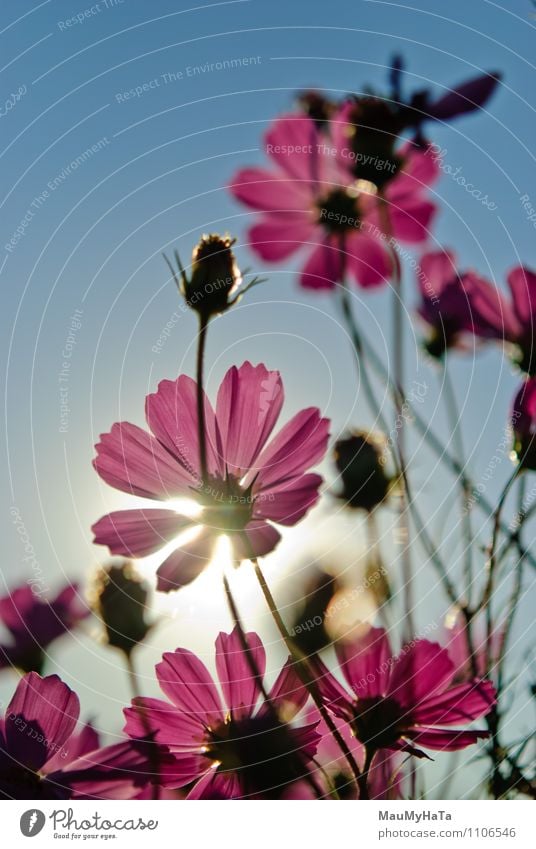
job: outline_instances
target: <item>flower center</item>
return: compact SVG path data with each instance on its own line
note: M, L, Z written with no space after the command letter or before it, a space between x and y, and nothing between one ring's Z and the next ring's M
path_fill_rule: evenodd
M237 478L228 474L225 479L211 476L196 494L198 500L204 508L202 516L203 523L223 533L243 530L250 521L252 516L254 499L251 493L251 487L247 489L243 488Z
M244 793L254 795L270 792L271 798L276 791L282 792L289 783L303 777L304 771L303 758L298 754L299 750L288 726L269 716L262 715L236 720L230 717L223 723L209 732L206 754L211 760L219 762L218 770L224 772L236 772L240 780Z
M352 724L356 737L367 747L371 749L386 748L393 745L404 733L407 723L400 705L394 700L390 698L375 697L371 698L358 699L354 705L354 715Z
M352 229L359 228L361 224L357 190L351 189L335 188L317 201L318 217L318 222L332 234L342 234Z

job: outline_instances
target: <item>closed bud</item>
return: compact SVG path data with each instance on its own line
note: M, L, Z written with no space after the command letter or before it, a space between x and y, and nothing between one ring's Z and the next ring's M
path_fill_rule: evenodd
M144 640L151 627L146 621L147 600L149 592L148 587L136 571L130 561L125 560L117 564L113 563L101 568L96 575L90 595L90 605L104 625L106 640L109 645L117 648L129 656L134 648Z
M176 282L189 307L198 313L203 320L207 321L213 316L225 311L237 301L236 292L243 280L232 249L235 239L217 234L204 235L193 250L190 276L188 277L180 261L178 254L175 254L178 270L174 269L169 263Z
M384 469L387 447L385 438L380 434L374 434L361 431L356 431L346 438L341 439L336 442L334 452L335 462L342 481L343 489L338 497L345 501L349 507L364 509L369 512L384 501L389 493L392 483L391 478L386 474Z

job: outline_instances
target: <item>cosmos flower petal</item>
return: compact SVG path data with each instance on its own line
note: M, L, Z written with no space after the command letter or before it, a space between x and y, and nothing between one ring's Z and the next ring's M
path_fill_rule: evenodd
M255 518L267 519L286 526L294 526L319 499L319 488L322 483L322 478L315 474L307 474L289 480L279 486L275 485L270 489L263 490L255 501L254 514Z
M234 559L238 562L249 559L252 557L261 557L266 555L272 551L277 545L281 539L281 535L278 530L266 522L258 520L250 521L241 533L236 533L232 535L232 546Z
M423 701L412 711L412 722L421 725L451 725L468 723L490 712L496 702L495 689L490 681L475 681L450 688L446 691Z
M210 528L203 527L199 535L193 540L183 544L180 548L175 549L160 566L157 571L157 590L167 592L179 589L195 580L208 564L212 558L215 540Z
M428 109L429 117L439 120L446 120L475 110L482 107L491 96L501 79L501 75L496 72L489 72L469 80L449 91L430 105Z
M214 721L223 721L221 702L216 687L208 670L195 654L185 649L179 648L172 652L164 653L162 660L156 667L156 674L161 688L164 693L178 709L209 726Z
M78 697L56 674L43 678L35 672L30 672L22 678L6 711L5 734L7 750L12 759L31 770L38 770L62 748L73 732L78 719L80 708Z
M93 463L94 467L102 479L115 488L131 494L154 499L167 499L187 494L193 481L192 476L180 462L168 452L158 440L137 426L126 422L113 424L110 433L101 434L100 441L96 446L97 456Z
M404 160L403 168L398 172L396 178L387 184L386 195L390 201L395 202L409 195L415 195L422 191L428 186L433 184L440 177L440 169L436 147L429 146L423 151L414 148L410 142L400 150L400 154Z
M200 481L199 446L197 415L197 383L186 375L180 375L175 381L163 380L159 383L157 392L147 396L145 406L147 423L158 440L172 456L176 457L188 476L191 485L198 486ZM210 475L222 471L220 442L213 409L205 394L204 399L206 433L207 465Z
M227 372L220 386L217 399L216 411L218 426L220 432L227 471L239 478L252 466L270 435L277 421L283 404L284 394L280 373L276 371L270 371L261 364L254 366L247 361L239 368L233 366Z
M454 674L454 665L450 659L447 651L438 644L423 640L416 640L403 649L391 668L390 678L387 691L387 695L394 697L402 706L412 709L433 695L443 692L451 681Z
M422 274L418 276L418 282L423 296L439 298L447 285L458 278L458 274L456 264L456 256L452 250L443 249L438 251L430 252L422 256L419 263Z
M318 408L307 408L295 415L287 424L282 427L260 455L253 471L257 472L254 492L258 493L287 481L300 475L324 456L329 435L329 420L321 417Z
M238 799L242 797L243 793L239 777L234 772L226 773L212 768L194 787L188 795L187 800L223 800Z
M310 195L307 184L301 183L280 173L271 172L261 168L252 167L239 170L234 176L233 180L229 187L234 197L250 208L264 212L293 211L306 209L310 203Z
M438 208L431 201L417 196L413 196L410 198L406 198L400 203L393 202L389 209L393 236L401 241L413 244L424 242L430 238L432 223Z
M242 645L238 629L235 627L231 634L219 633L216 642L216 668L226 704L230 711L233 718L238 719L251 716L261 691L260 681L253 674L250 662ZM266 666L266 654L262 643L257 634L251 632L245 634L249 649L249 655L262 681Z
M417 744L429 749L443 751L453 751L462 749L477 742L480 739L485 739L489 736L489 732L483 730L473 731L448 730L433 728L422 728L408 732L408 736Z
M536 273L527 268L519 266L510 271L507 278L508 285L512 294L513 307L519 321L531 331L531 337L536 331L531 327L533 318L536 314Z
M82 727L80 731L76 732L69 738L67 751L59 751L48 761L42 771L43 773L48 774L63 769L67 764L71 763L86 754L96 750L100 747L99 734L90 722Z
M174 752L183 750L188 751L203 747L206 730L203 717L180 711L173 705L166 701L156 698L141 697L132 700L132 705L123 710L126 720L124 731L131 738L143 739L147 737L149 727L157 742L167 746Z
M270 700L275 706L283 717L288 721L294 718L306 704L309 698L309 693L298 674L294 663L291 657L289 657L280 672L276 680L269 691L269 696ZM259 710L259 715L267 713L269 709L264 703Z
M132 509L113 512L103 517L91 527L95 536L94 543L108 546L111 553L115 555L138 557L143 557L157 551L193 524L191 519L180 515L173 510L159 509Z
M336 646L336 651L339 664L345 678L355 695L359 698L371 698L384 695L388 685L391 655L391 649L386 631L381 628L375 628L364 625L358 638L349 642L340 641Z
M0 620L4 626L14 633L25 628L24 624L27 620L28 615L36 605L36 597L32 589L28 584L24 584L24 586L18 587L6 596L0 599Z
M281 117L274 121L265 135L266 151L271 158L281 169L284 173L295 179L307 182L311 181L311 159L310 146L313 145L316 149L317 133L314 121L308 117L302 115L288 114Z
M291 256L314 238L315 226L309 215L306 211L284 212L270 214L263 217L260 222L252 226L248 232L250 245L257 255L267 262L277 262Z
M361 287L370 288L384 284L391 278L393 269L392 262L384 244L377 239L363 232L359 232L350 235L347 241L347 252L346 259L349 271Z
M314 248L304 266L300 276L300 283L305 289L324 290L334 289L337 283L341 282L344 264L344 257L340 250L331 245L330 240L326 238Z

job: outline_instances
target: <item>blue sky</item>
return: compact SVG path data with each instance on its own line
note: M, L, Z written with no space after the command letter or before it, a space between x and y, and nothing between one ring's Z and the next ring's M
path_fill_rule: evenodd
M260 136L274 116L291 108L295 89L314 85L338 96L371 85L383 89L391 55L405 55L407 89L431 86L438 92L484 70L501 70L504 81L485 111L433 129L433 140L446 151L445 158L498 206L493 212L445 174L435 190L442 209L435 232L437 243L455 246L463 266L473 265L503 287L506 270L521 262L535 265L534 230L520 199L526 193L536 208L533 168L534 111L532 107L536 10L528 0L400 3L369 0L332 4L246 0L192 6L170 2L5 2L0 17L1 72L0 121L2 236L0 252L2 374L8 451L3 453L4 564L0 590L28 576L8 509L17 506L51 588L65 575L81 576L104 555L91 545L90 525L102 512L125 501L102 487L90 464L97 435L121 417L142 424L144 395L162 378L193 371L195 319L182 313L160 354L151 350L179 305L161 254L176 247L185 258L202 232L225 229L237 235L239 264L270 277L232 313L215 322L209 344L209 387L215 388L228 366L247 358L281 369L287 389L287 413L314 403L333 419L333 432L372 421L362 398L354 391L351 358L330 298L299 291L295 274L299 260L266 269L242 243L249 217L224 188L237 167L263 161ZM473 473L478 480L502 435L510 400L518 381L496 350L451 363L464 416ZM419 444L415 445L415 474L433 513L430 527L439 528L451 519L455 490ZM368 296L356 290L354 308L380 351L389 332L388 292ZM424 406L438 432L448 433L437 397L437 375L416 354L415 340L407 332L408 373L430 386ZM195 608L194 641L206 646L220 614L190 598L176 608L178 635L191 607ZM62 675L84 687L75 670L90 641L61 654ZM507 459L488 488L495 498L508 473ZM92 649L88 669L102 670L106 655ZM410 311L416 296L410 273L404 283ZM87 701L96 707L101 695L88 683ZM21 226L24 232L10 251L5 246ZM217 70L217 62L232 62L240 66Z

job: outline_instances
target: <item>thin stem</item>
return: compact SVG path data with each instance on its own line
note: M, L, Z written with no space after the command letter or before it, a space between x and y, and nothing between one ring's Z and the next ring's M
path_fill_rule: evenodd
M304 685L310 694L321 716L348 763L356 780L359 781L360 771L356 761L344 739L338 730L332 718L324 705L322 697L317 685L311 665L306 657L293 642L278 609L256 557L251 555L250 559L253 564L256 576L274 621L283 640L296 665L296 669Z
M394 439L400 460L402 476L406 481L405 441L404 417L403 413L405 372L404 365L404 338L402 276L400 260L394 240L388 204L384 196L379 194L379 213L383 231L387 239L393 265L392 283L393 289L393 351L395 384L397 388L394 398L396 416L394 432ZM409 540L408 499L405 483L401 495L398 524L400 537L403 548L401 553L404 590L405 633L407 639L411 639L414 633L413 610L414 605L413 590L413 572Z
M141 705L137 705L136 708L146 736L150 761L154 776L156 780L152 782L152 799L156 800L160 798L160 766L157 746L156 741L152 739L154 733L146 711ZM138 677L132 656L133 652L124 652L125 662L127 670L130 687L133 700L139 699L141 696L138 684Z
M460 422L460 417L456 397L446 362L444 361L442 374L443 378L444 398L450 427L458 461L461 467L465 470L465 455L463 437ZM465 540L463 573L466 598L466 603L470 607L470 597L473 581L472 558L472 543L473 539L470 510L471 505L466 483L465 475L460 489L461 501L461 519L463 527L463 536Z
M204 358L206 343L207 331L209 319L200 313L197 355L197 411L198 431L199 455L201 479L203 484L208 484L207 458L206 435L205 412L203 375L204 367Z
M375 753L375 751L367 748L365 750L365 761L363 769L358 779L359 795L360 800L369 800L370 798L368 783L369 770Z

